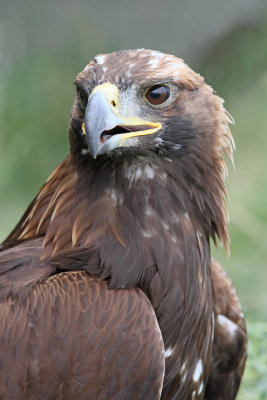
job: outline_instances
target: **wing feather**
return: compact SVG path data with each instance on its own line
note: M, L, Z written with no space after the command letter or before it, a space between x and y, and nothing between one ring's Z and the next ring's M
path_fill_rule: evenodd
M0 291L0 313L1 317L0 335L1 351L0 374L0 398L33 399L43 398L56 399L60 398L69 399L77 398L81 399L160 399L165 368L163 340L153 308L143 292L139 289L121 290L108 290L106 282L88 276L86 272L79 271L65 272L46 277L48 271L52 272L51 267L43 261L39 263L37 254L41 255L40 239L0 252L1 283L4 277L13 291L6 292L2 284ZM30 254L34 263L33 268L29 261ZM32 290L25 290L30 283Z

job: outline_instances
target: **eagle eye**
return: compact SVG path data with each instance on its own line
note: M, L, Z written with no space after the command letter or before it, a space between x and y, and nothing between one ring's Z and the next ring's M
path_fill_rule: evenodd
M170 94L170 90L168 86L162 85L154 85L147 90L145 94L145 97L148 102L153 105L160 105L162 104L169 98Z

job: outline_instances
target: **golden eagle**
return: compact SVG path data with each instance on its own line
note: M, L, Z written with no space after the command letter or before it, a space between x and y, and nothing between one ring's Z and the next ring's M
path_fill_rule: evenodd
M77 92L70 115L69 128L70 154L55 170L42 187L13 231L2 245L0 253L0 339L1 347L0 370L0 399L15 399L168 400L230 400L236 397L245 363L247 342L245 324L238 299L230 281L222 269L210 256L210 240L219 239L228 249L228 241L224 178L227 169L223 154L232 157L232 139L228 124L230 120L223 107L223 102L203 80L180 59L156 51L140 49L96 56L75 79Z

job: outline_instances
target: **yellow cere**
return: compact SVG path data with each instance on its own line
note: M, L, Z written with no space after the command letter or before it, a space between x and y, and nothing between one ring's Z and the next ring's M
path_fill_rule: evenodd
M109 83L105 83L95 87L90 96L89 101L92 96L92 95L99 91L103 93L108 101L110 106L112 110L115 115L119 116L119 106L118 108L119 102L119 91L118 87L114 84Z

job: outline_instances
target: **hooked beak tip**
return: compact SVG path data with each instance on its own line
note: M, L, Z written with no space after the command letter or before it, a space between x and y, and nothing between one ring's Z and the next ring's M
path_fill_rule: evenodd
M99 146L100 137L102 132L115 126L121 122L111 111L109 104L104 94L100 92L96 92L89 100L85 112L85 123L83 127L83 132L85 133L88 147L93 159L96 159L97 155L101 154Z

